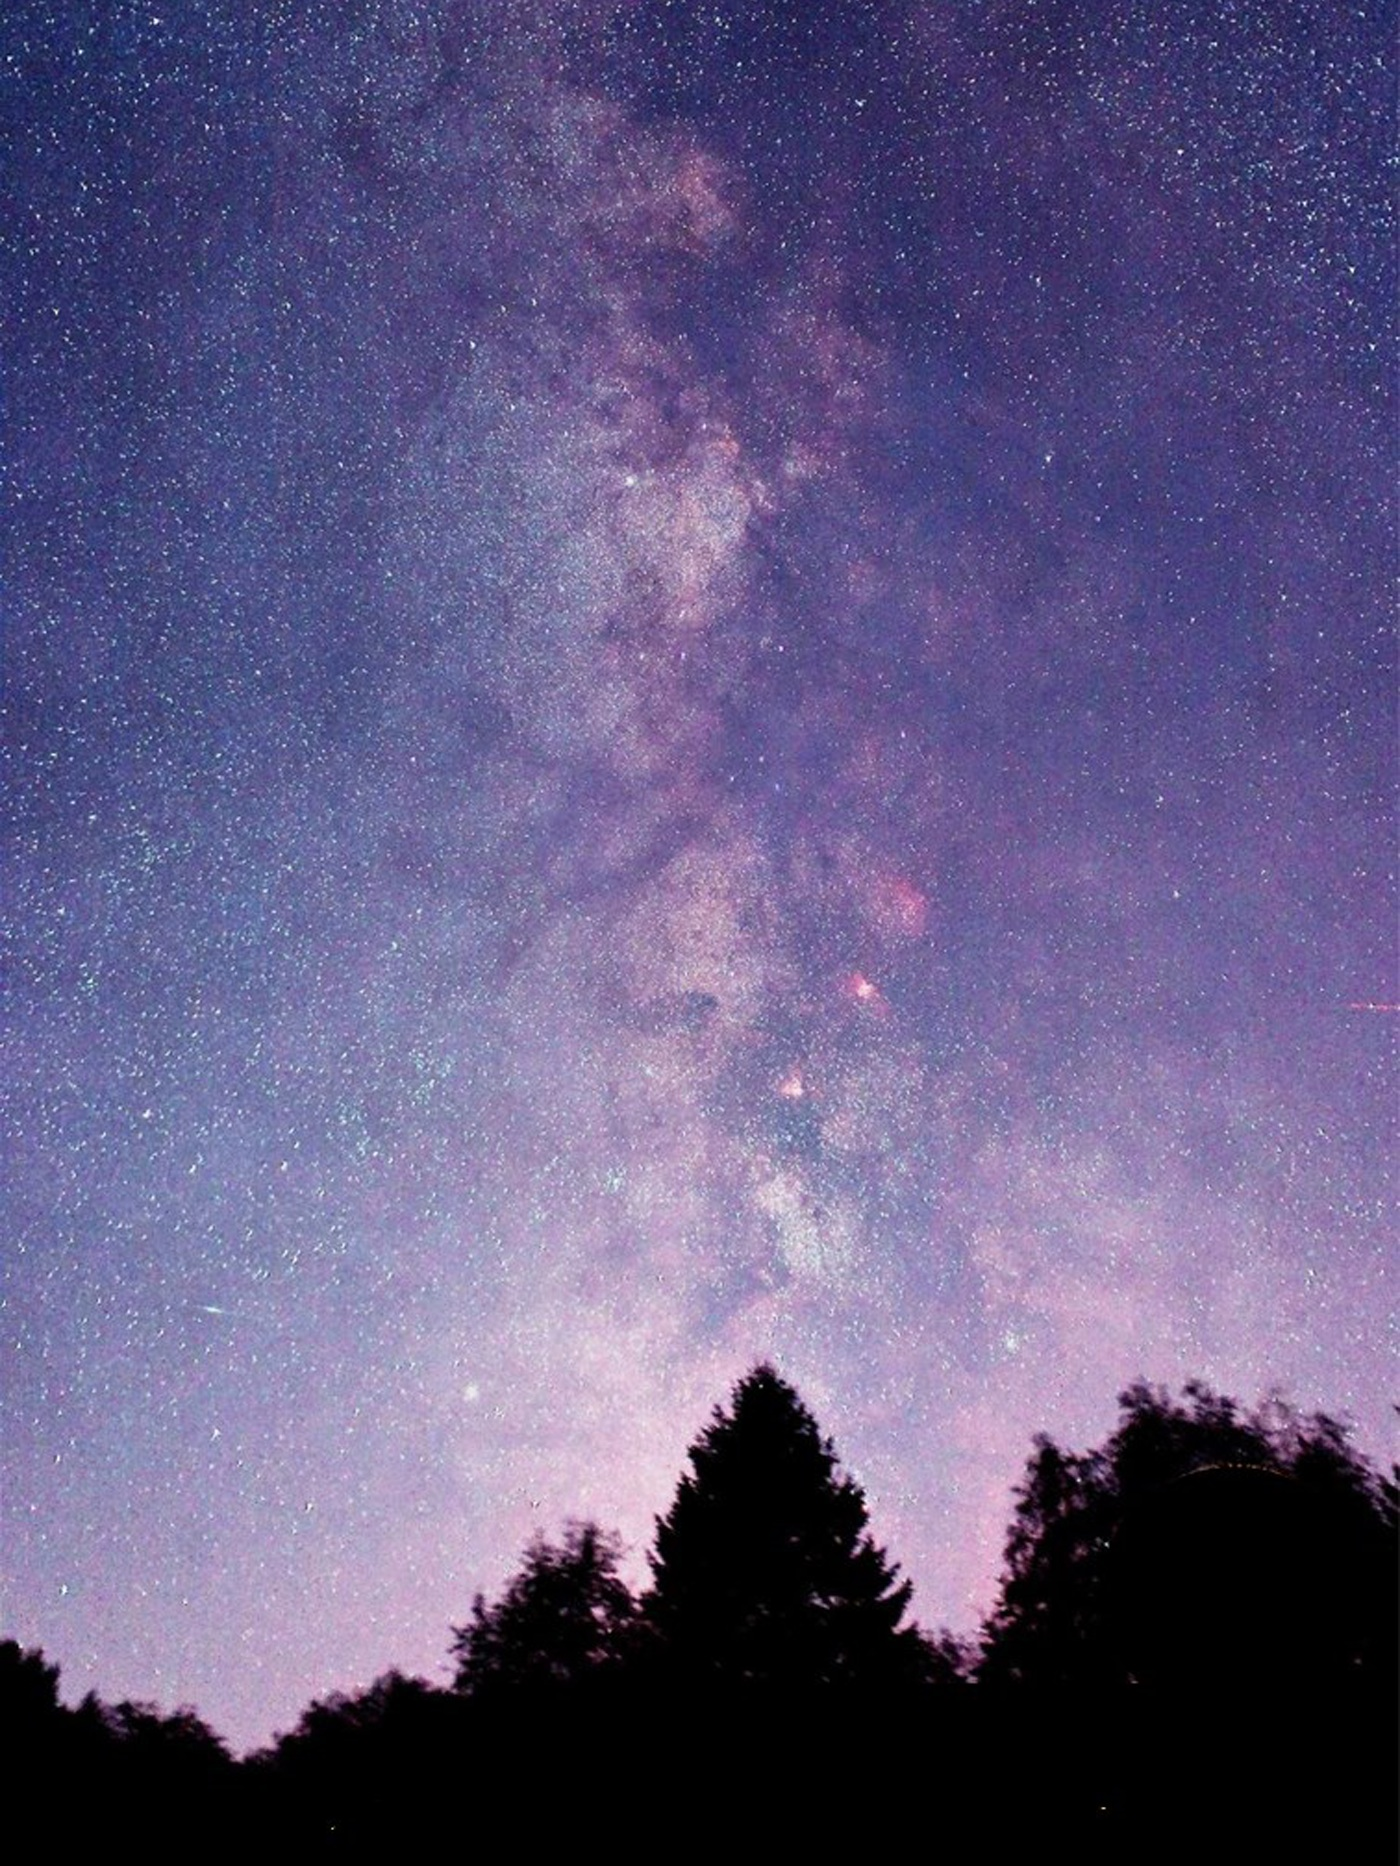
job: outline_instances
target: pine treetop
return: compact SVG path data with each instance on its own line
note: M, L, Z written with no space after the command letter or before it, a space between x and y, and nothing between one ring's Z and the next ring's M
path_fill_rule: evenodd
M764 1362L738 1382L728 1411L718 1407L690 1451L691 1470L681 1479L671 1510L657 1524L647 1618L679 1668L721 1682L790 1685L888 1680L902 1673L918 1635L900 1627L911 1589L869 1534L865 1498L855 1479L841 1473L833 1446L792 1387Z

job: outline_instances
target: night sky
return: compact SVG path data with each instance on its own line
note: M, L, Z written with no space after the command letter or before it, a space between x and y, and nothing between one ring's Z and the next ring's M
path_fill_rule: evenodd
M12 4L4 13L4 965L3 1626L62 1666L65 1691L191 1703L239 1747L394 1664L445 1680L450 1627L511 1574L530 1535L589 1513L624 1533L634 1579L695 1432L748 1366L772 1356L866 1488L875 1532L914 1579L919 1619L970 1631L992 1600L1012 1488L1038 1429L1084 1447L1107 1434L1124 1384L1200 1377L1252 1404L1273 1388L1352 1420L1362 1450L1387 1452L1394 1049L1394 248L1388 196L1396 14L1371 0L442 0L442 4Z

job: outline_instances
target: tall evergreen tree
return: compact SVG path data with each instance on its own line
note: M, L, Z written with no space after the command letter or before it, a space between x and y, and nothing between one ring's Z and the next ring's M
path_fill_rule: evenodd
M902 1625L911 1589L868 1533L865 1499L856 1481L839 1472L834 1450L794 1391L769 1365L760 1365L736 1386L728 1414L719 1407L689 1453L691 1470L682 1477L671 1510L658 1522L652 1559L653 1585L643 1605L661 1675L686 1685L794 1690L827 1685L879 1689L922 1680L932 1673L931 1651L916 1628Z

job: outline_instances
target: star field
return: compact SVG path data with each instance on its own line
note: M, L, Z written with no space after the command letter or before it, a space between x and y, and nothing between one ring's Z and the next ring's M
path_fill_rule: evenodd
M532 1531L594 1513L642 1555L694 1432L740 1372L773 1357L866 1486L875 1530L914 1579L919 1617L969 1631L991 1601L1012 1486L1036 1430L1088 1443L1135 1375L1327 1407L1384 1455L1394 1287L1388 1250L1394 1086L1394 233L1388 189L1394 9L1188 0L1178 6L836 0L764 6L522 0L164 9L12 5L0 33L11 177L5 209L6 395L3 1468L5 1630L62 1664L65 1690L193 1703L239 1746L289 1726L309 1698L398 1666L443 1677L449 1627L508 1574Z

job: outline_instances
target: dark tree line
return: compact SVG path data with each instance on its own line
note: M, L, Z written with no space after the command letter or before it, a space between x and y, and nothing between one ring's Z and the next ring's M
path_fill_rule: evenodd
M9 1839L44 1843L44 1857L62 1858L68 1849L101 1843L117 1835L154 1857L173 1856L183 1847L211 1844L237 1815L239 1785L236 1766L223 1742L187 1707L165 1715L152 1705L130 1701L107 1705L90 1693L71 1711L59 1701L59 1668L11 1640L0 1642L0 1750L9 1793ZM10 1857L40 1857L38 1850Z
M364 1691L311 1704L294 1730L240 1766L191 1710L165 1716L143 1704L61 1706L56 1668L10 1641L0 1647L0 1733L19 1780L83 1783L68 1829L214 1858L221 1840L240 1854L269 1834L305 1857L389 1850L456 1837L452 1783L471 1770L478 1807L526 1820L536 1835L574 1836L586 1823L655 1822L679 1796L701 1828L741 1801L774 1838L859 1839L893 1828L902 1801L936 1783L950 1831L960 1823L993 1858L1050 1837L1071 1841L1085 1858L1215 1857L1200 1822L1211 1819L1220 1852L1305 1858L1308 1845L1362 1859L1389 1841L1395 1717L1397 1490L1352 1449L1337 1422L1274 1403L1252 1414L1196 1383L1177 1397L1140 1383L1123 1394L1115 1433L1086 1454L1038 1437L1015 1500L998 1599L977 1641L929 1634L908 1619L911 1586L871 1535L864 1496L795 1392L770 1366L755 1368L700 1433L649 1554L650 1583L636 1595L623 1578L620 1540L590 1521L568 1524L558 1542L537 1536L497 1600L478 1595L452 1640L449 1690L391 1672ZM1307 1768L1281 1768L1280 1757L1302 1751Z
M813 1692L905 1690L931 1682L948 1660L905 1616L912 1588L870 1536L864 1496L854 1480L840 1472L833 1447L791 1387L762 1365L737 1385L729 1413L718 1408L693 1446L670 1511L657 1522L649 1589L635 1599L619 1576L620 1542L592 1524L571 1524L557 1546L539 1537L498 1603L476 1597L470 1622L455 1631L456 1689L479 1698L513 1691L631 1686L639 1692L800 1694Z

